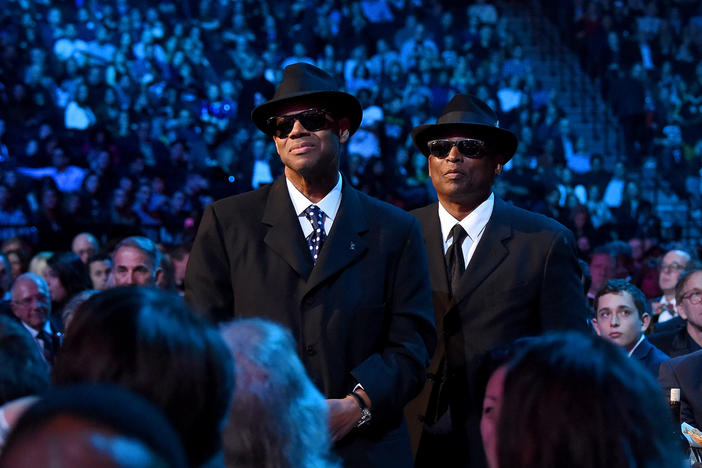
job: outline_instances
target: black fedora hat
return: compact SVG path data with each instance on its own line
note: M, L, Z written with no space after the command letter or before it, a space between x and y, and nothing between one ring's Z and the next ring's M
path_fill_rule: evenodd
M512 132L499 127L499 121L494 111L485 103L475 96L463 94L456 94L447 105L435 124L420 125L414 128L411 133L414 142L425 156L429 156L428 142L435 139L459 135L464 133L468 136L486 139L494 149L496 154L500 156L504 165L515 153L518 142L516 137Z
M252 119L256 126L265 133L270 133L265 125L268 118L275 115L282 106L303 98L311 99L338 118L347 117L350 121L350 134L354 134L359 127L362 119L362 108L360 102L352 95L338 90L339 88L334 78L326 72L312 65L305 63L296 63L285 67L283 78L272 99L254 108L251 114Z

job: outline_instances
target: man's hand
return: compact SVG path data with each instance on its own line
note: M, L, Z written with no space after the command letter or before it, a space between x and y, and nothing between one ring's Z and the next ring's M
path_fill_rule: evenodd
M330 431L334 441L338 441L348 434L354 427L361 417L361 413L360 408L355 398L349 395L342 399L326 399L329 411L329 423Z

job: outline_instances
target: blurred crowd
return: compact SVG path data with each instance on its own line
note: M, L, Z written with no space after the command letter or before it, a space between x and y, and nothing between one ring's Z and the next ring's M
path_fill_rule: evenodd
M519 148L493 187L497 195L518 206L555 218L574 231L590 301L610 279L624 279L639 287L651 303L649 330L658 326L658 346L671 356L693 353L702 346L702 314L692 314L701 293L677 290L688 284L683 270L698 267L702 210L702 5L696 0L616 0L424 2L417 0L290 0L166 0L154 3L125 0L4 0L0 12L0 337L8 384L0 384L0 404L14 401L22 411L47 389L89 382L120 386L54 392L32 410L9 439L0 466L40 466L42 459L24 460L23 438L51 430L56 415L103 428L108 446L116 432L127 436L155 460L139 466L337 466L326 426L326 405L296 357L295 344L288 331L260 320L245 321L218 331L193 316L180 299L189 252L204 208L214 200L269 184L284 171L271 139L255 128L249 111L271 97L285 65L306 61L332 73L363 104L363 122L344 150L342 172L349 183L374 196L409 210L437 199L427 172L427 159L411 144L411 129L434 120L454 93L472 93L500 112L500 125L519 135ZM558 90L546 87L530 41L508 26L510 15L537 11L547 15L617 117L624 141L622 154L596 154L587 135L576 133ZM584 357L585 381L569 389L590 415L606 397L611 385L637 387L640 376L614 348L588 337L556 336L529 345L506 369L507 393L532 369L563 365ZM653 397L631 409L622 425L653 431L663 408ZM140 414L116 415L113 408L122 401L142 415L162 411L167 423L133 427ZM15 421L12 404L0 412L0 441ZM623 450L645 455L646 440L630 440ZM657 385L648 375L634 391L650 395ZM504 460L520 454L517 430L513 447L502 446ZM512 391L505 396L506 406L523 404L522 394ZM614 375L599 373L601 359L612 359ZM613 413L600 427L616 429ZM541 415L568 413L568 409L537 411ZM595 381L597 392L577 393ZM272 392L270 386L292 389L289 393ZM164 348L170 353L168 366L163 366ZM291 359L286 365L273 365L284 356ZM561 352L560 362L546 359Z
M615 239L650 238L656 243L680 240L700 212L700 188L702 69L700 64L702 12L697 2L682 0L667 2L632 0L624 2L575 1L541 6L563 30L563 37L582 58L584 66L598 80L625 133L626 155L591 154L587 136L574 133L556 90L543 88L540 73L517 32L509 29L505 13L522 11L517 4L479 0L464 8L440 1L427 6L412 0L378 0L325 2L167 1L151 4L124 0L80 1L4 1L0 42L0 99L4 111L0 116L0 239L24 235L37 250L65 250L74 235L87 230L109 245L130 234L143 234L165 245L187 244L194 235L203 207L212 200L267 184L283 171L271 141L251 125L250 109L270 96L286 64L305 60L333 73L365 106L362 127L347 146L343 172L352 184L377 197L408 209L428 204L435 196L427 175L425 158L412 147L408 132L418 124L432 122L454 92L475 94L501 113L501 124L520 136L519 150L495 189L511 203L557 218L578 234L583 259L596 246Z

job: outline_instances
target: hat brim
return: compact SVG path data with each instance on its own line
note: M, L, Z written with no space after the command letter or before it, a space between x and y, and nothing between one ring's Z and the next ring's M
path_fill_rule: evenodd
M270 100L254 108L251 114L252 121L263 132L270 135L270 133L266 127L266 123L269 118L277 114L281 108L297 101L310 101L320 105L321 107L330 112L337 118L348 118L350 122L349 132L351 136L357 131L361 123L363 111L361 104L355 97L350 94L338 91L322 91L312 92L306 91L287 95L283 98Z
M508 130L492 126L479 124L450 122L452 123L430 124L420 125L414 128L411 133L412 138L415 144L426 157L430 155L428 147L428 142L437 139L466 134L464 135L478 138L480 137L488 138L495 147L495 152L500 157L502 165L511 159L515 152L518 145L518 141L515 135Z

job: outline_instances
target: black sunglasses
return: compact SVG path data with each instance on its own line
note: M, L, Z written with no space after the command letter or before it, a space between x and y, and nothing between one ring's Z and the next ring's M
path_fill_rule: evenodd
M323 110L318 110L307 110L299 113L287 115L275 116L268 118L266 122L266 126L269 134L279 138L287 138L294 126L295 121L299 121L302 126L308 131L313 132L322 130L332 128L335 122L331 114Z
M454 146L456 146L461 154L465 157L473 159L479 159L485 156L486 152L486 144L484 141L476 139L470 139L452 140L440 139L428 142L429 153L433 156L439 158L443 158L447 157Z

